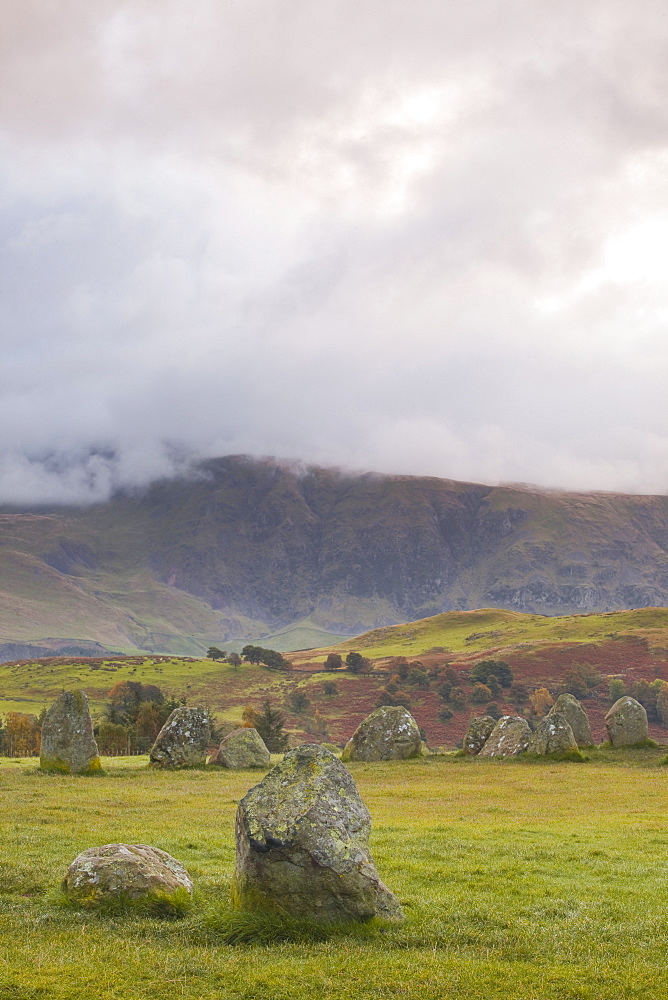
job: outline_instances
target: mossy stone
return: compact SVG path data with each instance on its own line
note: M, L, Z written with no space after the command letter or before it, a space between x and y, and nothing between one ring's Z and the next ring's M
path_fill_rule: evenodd
M173 710L160 731L150 752L149 760L151 766L168 769L177 769L204 766L210 742L210 725L207 712L201 707L193 708L181 706Z
M496 723L491 733L479 753L478 757L500 758L516 756L526 752L531 736L531 730L528 723L524 718L517 716L503 716Z
M116 899L132 901L152 896L164 903L179 893L192 893L192 882L185 868L168 853L148 845L114 843L86 850L77 856L70 866L62 884L63 890L71 901L86 908L102 906Z
M381 706L370 714L359 726L344 748L341 759L353 761L380 761L406 759L420 756L422 744L419 727L406 708L399 706Z
M647 715L645 708L636 700L628 696L624 696L616 701L606 715L604 720L611 744L614 748L644 744L649 739Z
M62 774L76 773L90 773L101 770L98 748L93 733L93 727L86 692L78 691L63 692L48 710L41 730L40 767L44 770Z
M467 732L464 737L462 747L465 755L470 756L479 754L494 728L496 724L496 720L490 716L485 716L481 717L475 717L470 720L469 726Z
M558 698L548 713L548 717L558 714L563 715L571 727L576 742L579 747L592 746L594 742L588 717L586 712L577 698L569 693L562 693Z
M554 754L566 754L577 749L577 743L572 729L566 717L558 713L551 713L540 721L532 735L526 750L528 755L547 756Z
M370 815L360 796L350 773L333 754L317 744L305 744L291 751L242 800L237 810L236 827L237 860L233 886L233 903L237 909L273 913L328 923L366 920L376 917L392 920L403 920L403 914L396 898L380 879L369 852Z
M209 764L234 769L270 768L270 754L263 740L255 728L240 728L233 731L224 738L219 748L209 759Z

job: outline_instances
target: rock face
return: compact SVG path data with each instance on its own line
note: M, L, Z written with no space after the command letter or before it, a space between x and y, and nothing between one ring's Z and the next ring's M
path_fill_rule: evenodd
M382 706L371 713L359 726L344 748L341 760L362 761L375 761L404 759L419 756L421 751L421 739L419 727L408 711L400 706Z
M82 691L62 693L48 711L44 720L41 737L40 765L42 769L64 773L85 773L101 769L98 748L93 735L93 728L86 694Z
M477 718L471 719L467 732L463 740L463 748L466 755L478 755L495 727L497 721L489 715Z
M531 736L531 730L526 720L518 716L503 716L496 723L492 731L481 750L478 756L494 758L514 756L524 753L528 746Z
M550 712L548 716L542 719L531 736L527 749L527 754L539 755L564 754L577 749L577 743L572 728L564 715Z
M204 766L210 740L210 726L207 713L202 707L192 708L182 706L174 709L160 731L150 752L150 764L156 767L169 768L182 768Z
M376 916L389 920L403 920L401 908L395 896L380 880L369 851L370 816L347 769L328 751L316 744L305 744L291 751L241 800L236 817L236 842L237 854L233 899L237 909L264 911L327 922L355 920L364 921Z
M209 760L210 764L216 765L232 769L270 768L270 753L256 729L252 728L241 728L235 730L223 739L218 750Z
M624 696L614 703L605 717L605 724L612 747L621 747L643 742L649 739L646 709L636 700L628 696Z
M565 693L560 695L548 713L548 717L557 714L564 716L571 727L575 739L578 746L590 746L594 744L588 717L580 702L571 694Z
M156 896L162 898L171 896L178 890L186 890L188 894L192 894L192 882L185 868L175 859L164 851L142 844L129 845L115 843L87 850L77 856L70 866L62 886L69 898L86 907L94 907L113 897L121 896L133 900L142 897Z

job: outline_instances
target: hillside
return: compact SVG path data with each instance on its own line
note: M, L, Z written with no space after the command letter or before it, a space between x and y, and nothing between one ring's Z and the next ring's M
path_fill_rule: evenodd
M664 497L555 493L520 487L494 487L429 478L346 474L332 469L299 469L275 462L230 457L203 463L192 477L158 482L143 492L119 494L107 503L84 508L1 509L0 514L0 656L15 659L26 646L55 649L97 642L109 650L199 654L211 643L231 645L271 635L275 647L320 645L373 628L454 610L462 611L491 606L548 616L668 604L668 499Z
M668 679L668 608L656 608L630 612L552 618L493 610L445 614L393 628L377 630L332 648L291 654L294 670L284 674L245 664L238 668L204 659L146 656L106 658L46 658L0 664L0 716L11 710L38 715L63 689L84 688L90 697L95 717L101 717L108 690L118 681L129 680L158 685L166 694L207 705L222 720L239 725L243 708L249 703L259 708L266 696L283 710L296 739L328 739L342 745L376 704L398 666L394 657L405 656L410 663L417 661L427 670L426 686L400 682L403 697L432 745L454 746L466 730L471 714L483 714L488 706L472 702L471 668L482 659L503 659L513 669L514 685L493 698L500 712L527 712L530 694L544 686L556 697L571 670L584 668L595 681L584 702L598 742L605 738L603 718L610 704L609 680L620 679L631 694L640 680ZM345 653L354 647L374 659L373 671L357 677L346 672L323 672L323 663L329 651ZM445 704L441 688L447 670L454 670L467 698L462 705L449 704L453 716L444 722L440 716ZM311 705L299 715L291 709L291 695L298 691L307 696ZM655 718L650 727L652 737L665 744L668 732ZM328 693L327 682L336 686Z

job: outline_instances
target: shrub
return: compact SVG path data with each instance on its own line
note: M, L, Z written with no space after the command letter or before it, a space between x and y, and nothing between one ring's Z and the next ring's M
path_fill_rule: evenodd
M416 663L417 664L411 664L411 667L406 678L406 683L412 686L423 688L429 688L429 678L424 668Z
M486 683L490 675L494 675L501 686L505 688L511 687L513 680L513 673L508 663L500 660L482 660L477 663L471 672L471 680Z
M448 682L444 682L436 689L438 696L444 701L448 701L452 690L452 684Z
M448 665L442 673L443 680L447 683L449 683L451 687L455 687L461 685L461 675L453 668Z
M554 703L554 699L547 688L543 687L534 690L529 699L534 714L541 717L545 716Z
M466 691L461 687L455 687L451 690L449 701L452 706L457 709L463 709L466 705Z
M470 697L471 702L477 704L481 704L489 702L492 697L491 691L489 687L482 683L478 682L473 687Z
M661 682L661 686L657 692L656 703L656 707L657 715L660 721L664 726L668 726L668 684Z
M624 682L621 678L614 678L610 680L608 688L609 692L609 698L612 704L613 703L626 694L626 688Z
M496 702L490 702L486 707L486 715L487 715L496 720L502 717L503 713L499 706Z
M323 682L322 686L322 690L323 694L329 697L333 697L339 694L339 689L336 683L328 680Z
M632 690L632 695L646 710L650 721L655 721L657 718L657 698L658 692L656 687L645 679L641 679L634 683Z
M443 706L439 712L438 717L439 721L445 723L453 717L453 712L447 706Z
M288 748L288 734L284 732L285 718L281 712L273 708L269 699L264 700L261 712L257 712L252 706L246 706L243 712L242 717L246 726L255 728L264 741L270 753L284 753Z

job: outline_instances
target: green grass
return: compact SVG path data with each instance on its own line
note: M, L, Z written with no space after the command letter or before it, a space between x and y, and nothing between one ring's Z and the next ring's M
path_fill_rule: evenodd
M247 773L212 770L176 773L148 771L145 758L104 760L106 774L95 779L41 774L33 762L0 760L0 787L4 808L0 816L0 997L27 1000L150 1000L350 1000L405 998L420 1000L494 1000L511 996L527 1000L599 1000L658 997L668 991L665 862L668 838L665 802L668 772L659 766L666 749L647 747L633 751L591 750L588 764L483 761L452 755L391 764L354 764L350 768L373 817L372 850L382 878L400 897L408 918L401 927L314 928L305 923L232 913L228 900L234 860L233 822L237 802L257 777ZM74 855L87 847L118 841L149 843L170 852L186 865L195 882L196 902L184 919L166 920L148 914L79 912L57 905L53 895Z
M403 624L376 629L341 644L336 648L342 650L359 649L372 658L400 655L416 656L438 647L455 652L470 651L475 652L520 644L564 641L585 643L602 639L633 634L653 640L665 642L668 637L668 608L647 608L629 611L549 617L495 609L445 613Z

